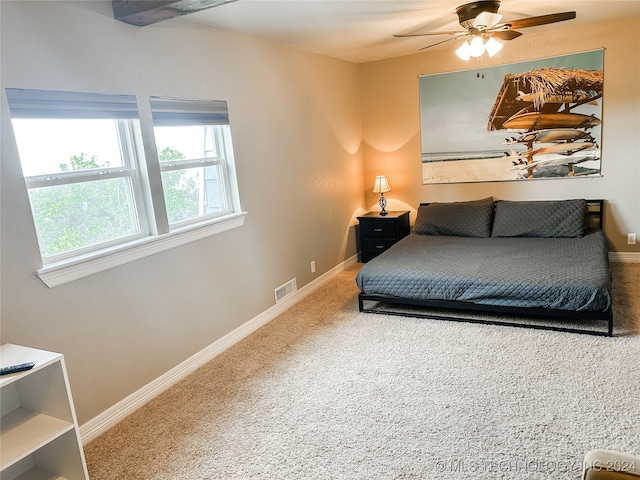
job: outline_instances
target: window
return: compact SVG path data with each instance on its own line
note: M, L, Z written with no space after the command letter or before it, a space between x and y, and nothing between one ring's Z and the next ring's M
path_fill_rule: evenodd
M199 101L153 97L151 101L156 146L160 167L168 221L172 229L199 219L227 214L232 211L232 196L227 165L232 162L231 138L226 103L221 101Z
M15 89L6 89L17 146L28 192L43 263L40 278L52 271L100 258L93 267L82 266L82 271L88 274L198 238L241 225L244 217L240 210L226 102L218 101L171 99L158 97L139 99L129 95L112 95ZM147 119L137 113L140 100L150 106L151 114ZM49 286L74 279L85 274L71 274L60 281L46 282ZM108 262L103 258L116 253L118 259ZM240 222L231 221L238 215L242 217ZM159 244L151 248L147 247L150 242Z
M32 209L34 221L44 263L81 254L91 250L138 238L147 234L141 202L141 192L138 179L136 149L132 141L134 129L139 130L135 97L96 95L7 89L13 121L13 126Z

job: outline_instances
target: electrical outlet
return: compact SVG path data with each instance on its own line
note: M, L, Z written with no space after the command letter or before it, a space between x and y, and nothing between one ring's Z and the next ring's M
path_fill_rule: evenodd
M316 266L315 261L311 261L310 263L311 273L315 273L316 271Z
M627 236L627 244L630 245L635 245L636 243L636 233L628 233Z

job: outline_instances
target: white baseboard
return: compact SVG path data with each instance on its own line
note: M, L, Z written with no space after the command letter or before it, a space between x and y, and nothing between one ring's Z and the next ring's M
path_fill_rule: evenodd
M344 270L357 262L357 256L353 256L298 290L288 295L284 299L202 350L130 395L79 427L82 443L86 444L96 438L152 399L178 382L212 359L272 320L316 290Z
M640 252L610 252L609 257L610 261L614 262L629 263L640 263Z

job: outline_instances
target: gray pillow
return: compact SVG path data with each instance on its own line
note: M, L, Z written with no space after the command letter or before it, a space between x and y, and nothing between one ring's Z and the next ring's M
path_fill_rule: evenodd
M493 198L489 197L481 200L447 203L431 203L427 205L421 205L418 210L413 232L414 234L477 237L490 237L491 218L493 209Z
M580 237L584 235L586 223L587 205L586 200L580 199L572 200L548 201L496 201L495 215L491 237Z

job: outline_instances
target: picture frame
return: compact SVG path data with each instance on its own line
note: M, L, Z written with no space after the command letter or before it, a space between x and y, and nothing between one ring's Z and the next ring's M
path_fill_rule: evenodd
M604 50L591 51L463 71L419 76L423 184L505 181L528 181L551 178L580 178L601 176L601 147Z

